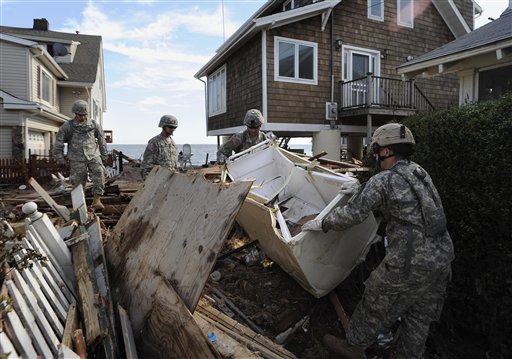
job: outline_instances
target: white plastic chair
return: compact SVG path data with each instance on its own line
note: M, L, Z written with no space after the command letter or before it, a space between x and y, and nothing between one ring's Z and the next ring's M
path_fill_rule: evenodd
M192 167L191 158L193 155L191 152L191 148L190 144L184 144L182 150L182 168L185 169L187 165L187 162Z

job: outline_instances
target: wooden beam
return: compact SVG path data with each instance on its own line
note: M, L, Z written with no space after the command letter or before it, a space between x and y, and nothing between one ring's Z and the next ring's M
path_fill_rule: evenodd
M73 303L68 307L68 312L64 329L64 332L61 343L69 348L73 348L73 335L74 331L78 328L78 315L76 305L77 304Z
M71 220L70 219L70 211L64 206L57 204L54 200L40 185L34 178L30 178L28 182L36 191L48 204L56 213L67 221Z
M87 341L87 346L94 346L100 342L102 334L99 321L98 305L97 300L98 300L96 284L92 273L94 273L92 262L89 256L89 249L87 241L81 241L71 246L71 250L73 258L73 266L77 280L79 301L82 313Z

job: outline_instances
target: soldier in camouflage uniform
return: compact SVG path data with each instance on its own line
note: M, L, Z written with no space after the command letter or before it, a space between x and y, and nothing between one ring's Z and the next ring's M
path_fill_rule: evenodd
M345 206L337 208L322 220L313 220L303 225L302 230L343 230L361 222L373 211L380 211L387 223L386 231L388 244L385 257L365 282L365 290L362 299L354 311L346 337L340 344L346 351L345 358L365 358L364 350L375 342L379 333L387 333L400 317L401 327L393 358L422 358L431 322L439 319L444 301L446 288L451 272L451 262L454 258L453 245L446 227L446 221L440 197L428 173L417 164L409 160L415 141L408 127L397 124L388 124L377 128L371 142L372 151L382 171L374 176L356 192Z
M178 121L176 117L171 115L163 115L160 120L159 125L162 129L161 133L148 141L148 144L143 155L143 160L141 164L141 174L144 180L154 166L158 165L172 169L176 169L178 164L178 153L176 145L172 137L174 131L178 126Z
M104 207L101 202L101 196L104 192L105 178L105 168L103 164L108 158L107 147L102 128L94 121L88 119L88 103L82 100L76 100L72 107L72 112L76 115L60 127L56 137L56 143L55 148L57 161L59 165L66 165L64 154L64 143L68 143L67 156L70 161L70 180L74 188L80 184L85 186L89 173L93 183L92 191L94 198L91 206L96 209L103 209Z
M217 153L217 162L221 164L225 163L226 158L230 157L233 151L237 153L241 152L255 145L268 139L267 135L259 130L264 121L264 118L260 111L256 109L251 109L245 114L244 123L247 127L245 131L235 134L225 143L220 147Z

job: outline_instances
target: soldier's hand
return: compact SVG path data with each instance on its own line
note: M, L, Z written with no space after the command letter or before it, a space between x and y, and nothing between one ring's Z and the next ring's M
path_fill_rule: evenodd
M323 231L322 222L322 220L320 219L314 219L305 223L301 228L302 231Z

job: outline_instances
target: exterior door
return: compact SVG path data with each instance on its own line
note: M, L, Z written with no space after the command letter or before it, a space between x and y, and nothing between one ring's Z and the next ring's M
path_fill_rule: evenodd
M380 52L366 49L357 48L346 46L343 50L344 54L343 59L344 62L342 67L344 72L343 77L349 86L344 86L344 107L348 107L366 105L368 97L368 86L367 75L370 71L375 76L380 76Z

